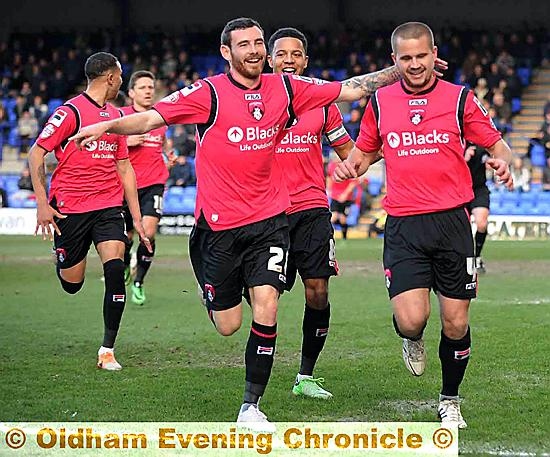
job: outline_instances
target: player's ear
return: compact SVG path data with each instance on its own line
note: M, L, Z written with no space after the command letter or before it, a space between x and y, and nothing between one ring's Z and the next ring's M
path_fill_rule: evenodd
M225 45L222 44L220 47L220 52L222 56L226 61L230 62L231 60L231 51L229 47Z

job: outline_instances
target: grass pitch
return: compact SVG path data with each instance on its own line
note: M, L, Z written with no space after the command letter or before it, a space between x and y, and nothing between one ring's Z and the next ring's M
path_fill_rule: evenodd
M145 281L148 303L139 308L128 301L117 343L117 358L125 368L120 372L107 372L95 369L96 353L101 343L103 286L99 258L91 250L85 287L75 297L62 292L49 255L50 245L39 238L0 236L0 344L4 352L0 362L0 421L12 422L27 421L234 421L241 402L244 374L243 353L249 329L250 313L246 307L243 328L229 339L216 334L196 296L196 286L187 255L187 237L158 237L156 259ZM278 347L272 377L261 406L272 421L434 421L441 374L438 357L439 319L435 298L426 334L428 365L425 375L414 379L402 364L400 339L394 334L381 266L382 244L380 239L337 241L337 254L343 273L330 281L332 316L330 334L314 374L325 378L325 387L334 394L334 400L327 402L292 397L290 390L299 365L304 294L300 283L280 300ZM460 394L464 397L462 411L470 427L460 434L460 453L479 455L483 453L510 455L523 452L539 455L550 452L550 417L548 406L550 387L549 337L550 319L550 243L542 241L503 242L487 241L484 254L488 273L480 278L479 298L471 306L472 356Z

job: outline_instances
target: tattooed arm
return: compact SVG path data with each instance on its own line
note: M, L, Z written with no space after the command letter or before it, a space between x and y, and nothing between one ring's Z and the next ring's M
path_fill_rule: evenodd
M378 88L391 84L401 79L399 72L395 65L379 71L350 78L341 82L342 86L342 89L339 96L336 100L336 102L345 101L352 101L372 95Z
M394 83L401 79L397 66L394 65L379 71L350 78L341 82L343 86L337 101L352 101L372 95L378 89L384 86ZM436 76L441 77L444 75L441 71L448 69L448 62L438 57L435 61L435 67L434 72Z

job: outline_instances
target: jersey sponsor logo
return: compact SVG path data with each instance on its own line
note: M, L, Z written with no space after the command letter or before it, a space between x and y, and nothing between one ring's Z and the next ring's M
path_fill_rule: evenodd
M400 134L395 132L389 132L387 135L387 141L391 148L396 148L400 146L412 146L430 144L447 144L450 140L449 134L437 132L434 128L431 133L424 134L413 132L409 132L405 131Z
M247 101L254 101L261 100L262 98L260 93L247 93L246 95L245 93L244 99Z
M428 100L426 99L410 99L408 102L409 106L425 106L428 104Z
M263 117L265 110L265 108L263 102L259 101L253 101L255 102L250 102L248 106L249 112L256 121L260 121Z
M202 83L199 81L197 81L192 84L184 88L180 91L183 96L186 97L202 87ZM178 97L179 99L179 94Z
M207 299L211 302L215 299L215 289L211 284L205 283L204 288L206 295Z
M57 110L52 116L49 122L52 124L56 127L60 127L61 125L64 121L68 114L66 111L61 110Z
M287 131L284 137L280 143L281 145L294 144L316 144L320 141L317 135L309 131L302 135L297 135L291 131Z
M101 140L99 141L92 141L85 146L85 149L89 152L118 152L118 143L111 143L105 140ZM91 156L94 158L111 158L113 154L107 154L111 157L103 157Z
M454 359L457 360L462 360L468 358L470 355L471 349L469 348L466 349L461 351L454 351Z
M101 117L110 117L110 114L109 113L105 111L102 111L99 113Z
M273 355L274 347L261 346L257 346L257 354L260 355Z
M40 138L46 139L53 135L55 132L55 127L51 124L47 123L40 135Z
M244 135L243 131L240 127L234 126L236 127L232 127L228 130L227 135L228 140L234 143L238 143L239 142L243 139Z
M418 109L416 110L411 110L409 113L409 118L411 122L415 125L417 125L423 120L424 110Z
M476 104L485 117L488 115L488 111L487 110L479 100L478 98L474 96L473 99Z

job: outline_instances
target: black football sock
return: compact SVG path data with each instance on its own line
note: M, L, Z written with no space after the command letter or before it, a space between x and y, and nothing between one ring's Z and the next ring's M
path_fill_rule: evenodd
M105 290L103 311L104 323L104 333L103 346L107 348L113 348L118 332L126 301L124 277L124 271L125 267L122 259L113 259L106 262L103 266L105 281Z
M341 224L342 235L343 239L347 239L348 228L348 224L347 223L345 224Z
M466 335L462 338L458 340L454 340L449 338L441 331L441 338L439 348L439 357L441 362L442 378L442 386L441 395L447 397L454 397L458 396L459 387L463 379L469 359L471 342L470 331L469 326Z
M144 278L152 263L155 251L155 240L151 240L152 252L149 252L143 243L140 243L137 250L137 267L136 274L134 280L134 284L139 283L140 285L144 283Z
M277 324L270 326L262 325L253 321L245 352L245 362L246 370L245 380L246 382L243 403L257 403L264 392L270 378L275 350Z
M303 335L301 364L299 373L303 375L312 375L317 360L324 346L329 331L330 311L330 302L325 309L320 310L305 306L302 329Z
M476 257L480 257L482 249L486 239L487 233L488 232L482 232L476 231L475 236L475 255Z
M131 249L133 245L133 241L131 241L129 240L125 245L124 259L124 263L127 268L130 264L131 260Z

